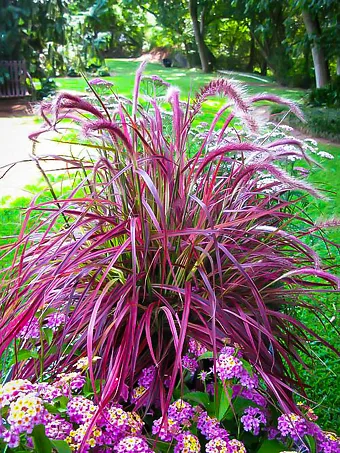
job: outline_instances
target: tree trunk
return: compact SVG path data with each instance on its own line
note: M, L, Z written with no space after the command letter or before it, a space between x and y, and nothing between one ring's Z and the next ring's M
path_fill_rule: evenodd
M250 49L249 59L247 67L247 71L249 72L253 72L255 63L255 40L253 34L251 34Z
M303 20L307 31L307 33L312 42L312 55L314 66L316 85L317 88L320 88L326 85L329 81L329 74L327 62L322 48L318 41L321 35L320 28L317 18L313 17L311 13L307 10L303 10L302 13Z
M336 72L337 76L340 76L340 57L337 57L337 61Z
M202 70L205 74L212 70L211 66L209 63L209 57L201 28L201 25L198 19L198 13L197 0L189 0L189 9L193 27L195 39L197 46L200 58Z

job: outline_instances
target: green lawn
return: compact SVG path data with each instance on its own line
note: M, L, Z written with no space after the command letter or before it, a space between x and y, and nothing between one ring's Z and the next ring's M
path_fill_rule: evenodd
M203 84L218 76L218 74L203 74L199 71L195 69L187 69L165 68L159 64L149 63L144 72L146 74L156 74L168 82L180 88L185 99L189 92L193 93L199 89ZM132 94L135 72L141 63L135 61L116 59L107 59L106 64L113 74L112 77L104 78L114 83L116 91L124 95ZM300 89L288 89L281 87L274 83L268 78L261 76L261 79L265 79L269 83L264 83L258 80L242 74L236 73L232 73L232 78L244 84L247 84L247 91L252 94L262 93L264 91L286 97L295 101L299 101L305 95L305 91ZM73 90L82 92L86 87L86 82L81 78L67 78L57 78L58 86L60 90Z
M340 359L316 342L312 345L315 356L315 362L310 364L313 372L304 372L306 380L311 387L310 398L322 404L317 411L320 416L320 423L329 429L337 429L340 425L340 387L337 377L340 373ZM304 209L312 219L340 216L340 146L329 144L320 144L319 149L329 152L335 156L333 160L322 159L322 168L312 168L309 179L319 188L325 191L329 197L328 201L313 200L309 199ZM146 74L156 74L175 85L181 89L183 98L186 98L189 92L193 92L217 75L204 75L197 71L170 68L166 69L159 65L149 64L146 70ZM28 199L23 199L12 200L1 200L6 207L0 208L0 245L9 241L18 231L24 207L28 205ZM268 78L261 81L243 74L233 74L233 78L244 84L249 92L256 93L268 92L289 98L298 102L302 100L305 95L305 91L296 89L285 89L275 84ZM122 60L107 60L107 64L115 76L107 78L114 83L116 91L125 96L131 96L135 72L140 63ZM313 318L306 312L300 311L299 316L304 322L327 338L329 342L340 349L340 338L333 326L338 320L324 324ZM306 239L315 247L325 260L328 265L332 266L340 262L336 247L329 248L333 259L329 258L327 249L322 242L311 237ZM87 83L81 78L57 78L59 90L73 90L79 92L84 92ZM339 308L339 298L324 295L316 304L329 308L322 309L330 318L335 315L336 308ZM213 99L205 106L205 120L209 120L212 114L222 103L222 99ZM340 229L328 231L327 236L333 242L340 243ZM38 193L42 188L42 184L30 187L31 193ZM3 261L3 265L9 265L9 257Z

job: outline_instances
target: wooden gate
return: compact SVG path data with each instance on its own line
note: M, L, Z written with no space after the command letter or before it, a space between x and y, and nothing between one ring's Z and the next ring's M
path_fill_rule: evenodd
M26 82L28 75L26 68L26 64L24 60L20 61L0 61L0 75L3 75L4 79L4 83L0 83L0 98L6 98L23 97L29 95L29 93Z

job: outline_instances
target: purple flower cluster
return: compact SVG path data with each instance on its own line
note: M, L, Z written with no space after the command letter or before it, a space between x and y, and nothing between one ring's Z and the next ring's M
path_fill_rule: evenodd
M193 375L199 367L199 362L198 364L197 358L206 352L207 352L207 348L197 341L190 337L189 341L187 354L183 356L182 360L182 364L183 368L187 370Z
M194 374L198 368L199 366L199 365L196 359L189 356L190 355L184 355L182 359L182 364L183 368L187 369L191 374Z
M181 399L179 399L173 403L169 406L168 412L168 416L174 420L181 424L187 425L189 423L195 412L193 407L187 402L186 402Z
M35 339L39 339L40 337L40 324L37 318L32 318L27 325L23 327L19 333L19 337L25 340Z
M255 436L259 435L260 431L260 426L261 424L266 425L267 422L265 414L260 409L252 407L247 407L249 408L245 409L244 414L241 418L241 421L243 425L245 431L249 431L253 433Z
M227 431L223 428L221 426L217 419L212 417L208 416L207 412L204 411L199 414L197 422L197 427L200 431L202 435L206 437L209 440L217 438L225 439L225 440L229 439L229 435Z
M167 442L176 441L177 443L173 453L188 452L200 452L201 448L198 438L190 432L187 431L193 423L197 423L197 428L204 437L209 441L206 447L207 452L215 453L246 452L242 443L237 443L238 441L229 439L229 434L221 425L217 419L209 416L208 413L198 406L194 408L188 403L182 400L178 400L169 407L167 418L161 418L154 421L152 431L153 434L158 436L160 440ZM237 444L239 447L238 451L236 448Z
M175 420L171 418L164 419L162 416L161 418L154 420L152 428L152 434L157 436L161 440L165 442L171 442L179 433L180 435L181 428L180 424Z
M293 440L297 440L303 437L308 433L308 429L306 420L301 416L291 413L289 414L285 414L281 415L278 419L278 429L281 435L284 437L290 436Z
M156 369L155 366L151 366L147 368L145 368L142 370L142 374L138 381L138 385L143 387L147 389L150 387L155 378L156 373Z
M167 418L162 417L158 419L153 422L152 433L157 436L162 440L168 442L172 441L175 438L183 431L183 427L187 428L191 425L192 419L195 413L194 408L188 403L180 399L170 405L168 411Z
M48 438L66 441L72 451L99 452L112 451L116 453L138 452L143 453L154 453L143 434L144 422L136 412L129 412L119 405L110 405L102 410L94 423L94 419L99 407L90 399L76 393L84 386L85 378L80 372L58 375L58 380L51 383L33 383L23 379L13 380L0 387L0 414L2 418L0 425L0 438L11 448L17 448L25 439L27 448L34 448L30 435L36 424L44 424ZM303 445L305 435L315 438L317 453L340 453L340 441L335 434L323 432L319 426L314 423L316 416L309 406L298 404L304 415L291 413L281 415L278 419L277 427L268 427L267 423L270 413L267 400L256 389L258 384L256 375L251 376L245 368L243 359L237 349L227 346L221 352L217 361L217 370L222 380L235 378L239 380L232 388L232 398L240 397L253 401L258 407L247 407L240 419L244 431L254 435L265 434L267 439L278 439L283 445L290 446L292 442ZM231 439L229 433L217 419L211 416L200 406L193 406L183 399L178 399L169 406L166 416L153 421L152 434L162 441L172 443L168 446L176 453L200 453L202 449L196 430L204 438L205 452L210 453L247 453L244 444L236 439ZM152 366L142 370L136 390L143 389L142 395L151 387L156 374L156 368ZM68 400L66 411L58 414L48 412L47 408L51 407L59 396L66 396ZM192 342L190 355L199 350L200 346ZM79 367L85 372L88 366L84 357ZM213 371L205 372L203 383ZM205 386L214 385L211 381Z
M58 330L58 328L65 324L66 319L66 315L62 313L55 312L47 316L45 321L46 321L45 327L52 329L54 332Z
M59 440L64 440L68 436L73 429L73 425L59 416L60 415L54 415L48 414L45 421L45 431L48 438Z
M196 436L189 432L184 432L177 436L176 441L177 439L177 443L174 450L174 453L183 453L181 452L190 453L198 453L201 451L201 447L198 439Z
M131 398L131 402L133 403L135 402L145 394L152 384L155 378L156 374L156 370L155 366L151 366L143 369L141 375L138 380L138 387L134 388L133 391Z
M69 436L65 440L69 445L72 451L78 452L90 427L90 423L86 422L80 426L75 430L70 431ZM91 428L90 434L85 443L83 451L87 453L93 447L98 445L102 445L101 440L102 432L96 425Z
M103 444L115 444L125 437L128 436L140 436L144 425L144 423L136 412L127 412L118 406L111 406L110 408L106 409L98 422L98 426L102 429L102 438Z
M240 378L244 372L243 364L238 358L227 354L223 353L219 355L219 356L216 362L216 370L219 378L223 381L235 378Z
M206 445L206 452L209 453L246 453L246 450L242 442L239 441L235 439L229 440L229 441L223 438L217 437L208 442Z
M74 398L70 399L67 405L67 413L71 422L79 424L83 424L89 421L93 416L96 411L97 407L93 403L92 401L82 396L75 396Z
M197 341L190 337L188 347L188 352L197 358L207 352L207 348Z
M259 406L264 407L268 406L267 405L267 401L265 397L261 395L258 391L241 387L242 386L234 386L233 389L233 395L239 394L240 396L244 398L252 401ZM235 391L235 387L239 387L238 388L237 394Z
M7 415L7 421L9 425L8 430L4 430L2 434L4 441L11 445L11 448L18 447L21 433L26 433L30 434L35 426L39 424L44 424L47 418L48 414L47 410L44 408L42 399L38 397L33 393L20 396L10 403L9 407L9 411Z
M236 356L241 359L242 355L241 351L236 351L236 349L234 347L230 346L225 346L220 350L220 354L224 354L228 356Z
M312 422L307 420L301 416L293 413L281 415L278 419L278 435L284 439L288 437L296 441L301 440L305 435L311 436L317 441L317 451L320 453L340 453L340 439L332 433L323 432L319 426Z
M219 378L223 381L233 379L238 379L241 386L242 386L248 389L256 389L258 386L258 378L256 374L251 375L245 368L241 360L242 356L241 352L236 350L234 347L227 346L222 348L220 353L216 362L216 371Z
M318 445L320 450L320 453L340 453L340 438L335 435L335 434L328 432L324 433L323 433L322 439L320 439L320 441Z
M71 396L71 391L76 391L82 389L86 381L85 377L79 372L73 372L65 374L63 373L58 376L59 378L53 385L57 388L59 388L63 395L67 396Z
M239 378L239 380L240 384L248 389L256 389L258 386L258 376L254 374L252 377L245 369L241 374Z
M153 453L151 449L149 447L145 439L144 439L140 437L128 436L120 440L118 444L114 447L114 451L118 453L127 453L131 452L148 453Z

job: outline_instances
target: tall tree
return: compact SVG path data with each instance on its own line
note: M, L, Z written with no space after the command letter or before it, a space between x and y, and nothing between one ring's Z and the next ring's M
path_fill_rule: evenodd
M285 22L289 14L289 7L288 0L233 0L233 4L235 8L235 13L239 20L246 19L252 39L254 40L257 47L262 56L263 62L261 65L264 73L267 66L272 70L278 81L284 84L288 83L287 76L292 65L292 60L290 54L290 50L286 40L286 31Z
M189 10L193 28L196 43L200 58L202 70L205 73L211 72L213 68L214 57L209 49L206 44L205 39L205 24L208 8L212 6L210 1L208 0L207 1L189 0Z
M321 43L321 30L319 22L317 16L312 13L309 9L304 8L302 11L302 15L303 19L310 41L311 41L312 55L314 65L316 85L317 88L321 88L329 83L329 73L328 64Z
M310 42L315 74L316 86L320 88L326 85L330 80L329 62L337 64L337 72L340 73L340 5L339 0L293 0L293 6L301 13Z

